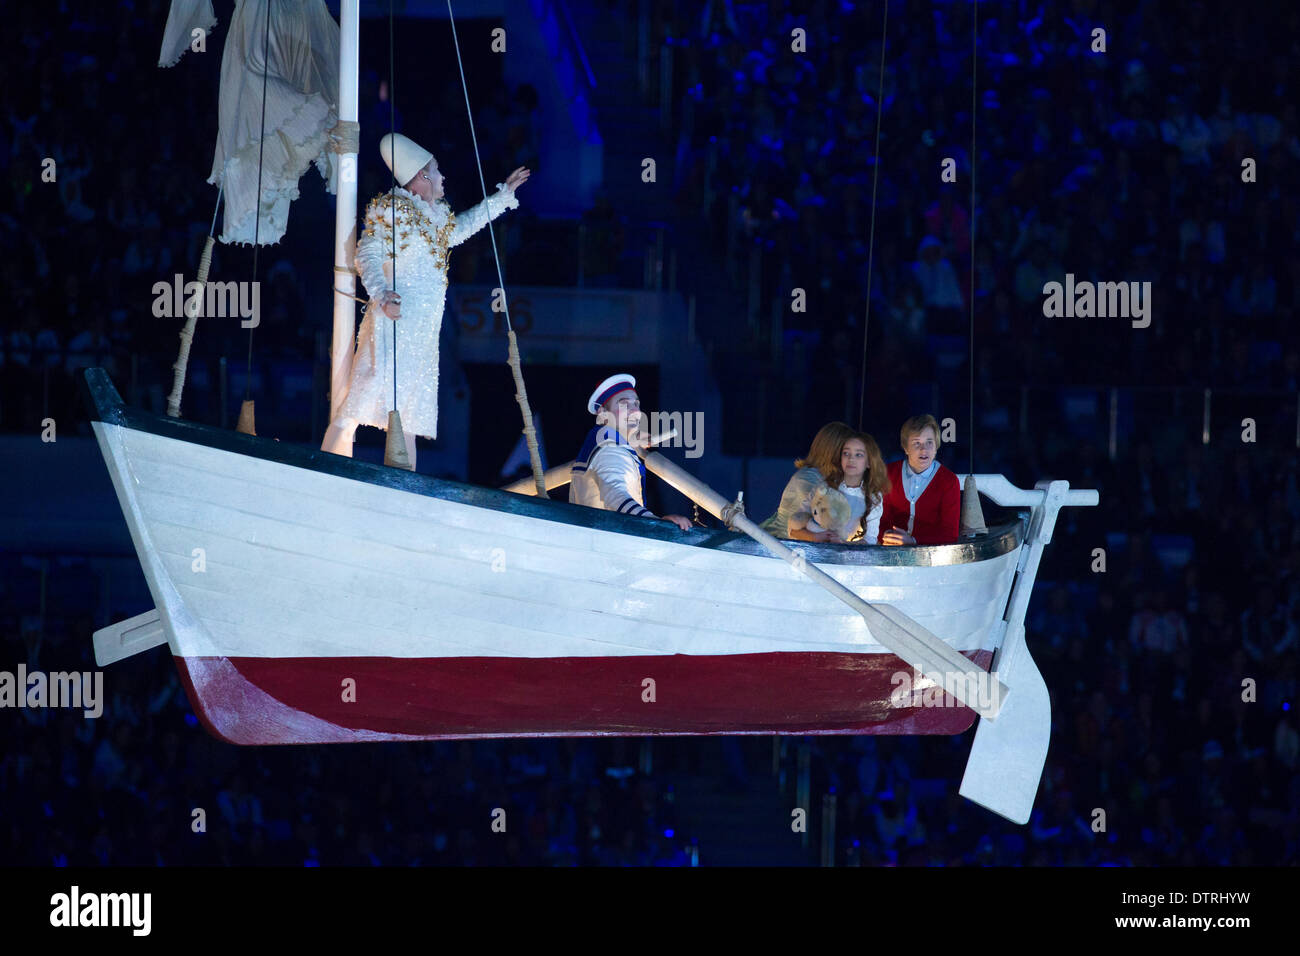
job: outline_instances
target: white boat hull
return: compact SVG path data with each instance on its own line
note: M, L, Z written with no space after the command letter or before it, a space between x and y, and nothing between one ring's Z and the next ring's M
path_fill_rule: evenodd
M753 733L959 733L976 715L942 690L926 690L914 671L874 639L863 619L787 564L728 531L680 530L662 523L430 478L126 409L101 371L85 377L97 420L93 423L170 647L196 712L212 734L239 744L307 743L501 736ZM1021 672L1038 676L1023 645L1023 611L1050 524L1036 503L1091 503L1013 488L998 476L981 476L1010 504L1035 504L1035 510L974 543L930 547L790 545L865 601L893 606L985 670L1013 644ZM1039 679L1008 685L1020 712L1043 722L1047 692ZM1023 733L1002 717L980 723L986 750L1005 754ZM988 762L963 783L998 812L997 768ZM1022 762L1018 801L1036 786L1046 747ZM123 640L99 642L123 657Z

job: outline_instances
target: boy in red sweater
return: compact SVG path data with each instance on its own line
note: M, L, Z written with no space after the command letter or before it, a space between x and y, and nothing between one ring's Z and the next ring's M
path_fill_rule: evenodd
M910 417L901 428L901 445L908 458L888 464L890 488L883 501L879 543L885 545L928 545L953 543L958 540L961 490L957 475L938 462L936 456L939 447L938 422L929 414Z

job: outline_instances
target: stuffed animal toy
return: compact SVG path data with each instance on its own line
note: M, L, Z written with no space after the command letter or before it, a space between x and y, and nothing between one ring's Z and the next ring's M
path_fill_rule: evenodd
M854 529L851 525L852 509L848 499L842 492L824 485L818 488L811 497L810 506L812 519L807 526L807 530L814 533L836 528L846 541L852 534Z

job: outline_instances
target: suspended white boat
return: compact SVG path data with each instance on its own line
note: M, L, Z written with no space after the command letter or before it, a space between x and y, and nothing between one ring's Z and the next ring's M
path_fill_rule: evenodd
M925 693L910 668L873 638L862 618L740 534L699 529L684 533L669 524L434 478L127 408L102 369L90 369L84 379L96 433L157 609L95 635L100 665L165 642L171 650L195 711L211 733L237 744L315 743L476 737L678 734L959 733L976 717L947 693ZM1021 492L999 476L978 476L993 501L1029 509L979 539L952 545L885 548L791 542L791 546L862 598L896 607L1011 688L999 717L982 725L1021 728L996 768L1000 791L1019 763L1037 786L1050 725L1046 690L1025 647L1022 622L1037 565L1061 504L1095 504L1096 492L1067 490L1064 481Z
M94 428L156 607L93 636L100 666L165 643L170 649L193 707L206 729L226 742L249 745L533 736L756 734L955 734L976 719L969 686L936 687L915 671L988 674L997 704L979 707L980 721L960 793L1020 824L1028 819L1045 759L1051 722L1048 692L1025 645L1023 622L1038 564L1062 505L1096 505L1098 495L1055 480L1026 491L995 475L976 476L982 493L1015 516L979 537L954 545L887 548L790 542L795 568L741 533L691 529L504 490L474 487L126 407L103 369L89 369L82 382ZM355 326L350 264L355 221L355 176L340 179L335 244L335 328L331 381L337 402ZM343 0L339 121L356 121L357 2ZM526 423L530 421L512 333L510 354ZM355 145L339 147L341 169L355 169ZM810 586L807 573L838 596ZM534 454L534 484L545 483Z

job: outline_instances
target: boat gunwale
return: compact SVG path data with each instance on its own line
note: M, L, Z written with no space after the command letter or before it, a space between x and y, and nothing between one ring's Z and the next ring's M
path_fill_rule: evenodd
M696 528L684 532L669 523L569 503L410 472L279 441L178 418L159 415L126 405L103 368L86 368L78 383L92 420L323 474L495 511L603 531L729 553L774 557L761 545L741 532ZM1022 546L1029 513L1017 510L1014 519L989 528L988 534L950 544L891 547L815 543L782 539L782 544L816 564L877 567L946 566L995 559Z

